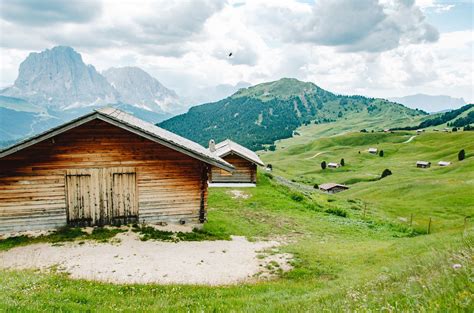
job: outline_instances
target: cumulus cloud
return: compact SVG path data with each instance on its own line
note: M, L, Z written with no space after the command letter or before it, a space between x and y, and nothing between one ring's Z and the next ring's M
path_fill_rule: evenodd
M179 41L188 38L201 31L205 22L215 13L223 8L225 2L218 0L196 0L194 1L188 0L186 1L171 2L169 1L160 1L153 4L151 8L151 12L146 16L139 16L136 20L141 27L143 37L156 40L164 44L166 43Z
M439 36L438 31L431 25L427 23L420 9L411 0L401 0L384 3L374 0L361 0L357 1L345 0L320 0L314 6L310 17L307 22L300 25L299 29L295 29L293 39L323 45L339 47L341 51L362 51L379 52L393 49L404 43L416 44L426 42L435 42Z
M7 21L23 25L42 26L59 23L84 23L89 21L100 15L101 11L101 6L100 2L92 0L69 0L65 1L59 0L7 0L2 0L0 6L0 14L1 18Z
M8 19L0 14L0 52L11 57L2 59L0 85L12 82L22 57L15 57L59 45L70 45L84 56L84 60L102 70L112 66L139 66L153 75L169 87L183 92L223 84L235 85L238 81L247 81L254 84L286 77L292 77L313 82L326 89L340 93L388 97L408 93L425 92L448 93L456 88L460 95L469 99L472 79L472 31L450 37L437 31L424 17L426 8L432 9L437 3L431 0L425 0L422 7L410 0L319 0L312 3L294 0L229 0L225 2L216 0L180 1L154 0L140 0L140 5L131 0L101 0L102 11L86 22L79 22L81 18L59 19L39 27L31 27L20 20ZM231 51L234 57L227 58Z

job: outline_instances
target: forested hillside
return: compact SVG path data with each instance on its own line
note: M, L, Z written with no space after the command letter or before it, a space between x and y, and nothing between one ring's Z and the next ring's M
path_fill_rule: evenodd
M452 126L459 127L467 126L471 123L474 123L474 113L470 112L464 117L460 117L462 113L474 108L474 104L468 104L460 108L447 112L438 114L434 117L425 120L419 124L414 126L409 126L403 127L393 128L393 130L413 130L420 129L433 126L438 126L446 123L453 120L453 119L457 118L452 124Z
M277 81L262 84L240 90L232 96L217 102L205 104L191 108L187 113L174 117L159 124L162 127L206 146L210 138L220 141L229 138L254 150L262 149L266 145L272 145L277 139L289 138L299 126L311 123L325 123L343 119L347 119L349 124L354 116L365 114L369 118L386 115L388 123L395 120L409 122L413 117L424 116L424 112L407 108L402 105L381 99L369 98L361 96L341 96L324 90L312 83L302 82L295 79L284 78ZM354 130L358 127L355 123Z

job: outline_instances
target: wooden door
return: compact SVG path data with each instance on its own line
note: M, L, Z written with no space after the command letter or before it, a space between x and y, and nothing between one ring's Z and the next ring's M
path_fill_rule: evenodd
M67 194L67 218L68 224L76 226L89 226L93 224L93 212L92 180L92 176L90 172L86 170L69 171L66 176Z
M136 173L122 170L117 172L113 171L111 176L112 180L112 193L111 191L112 199L112 206L111 211L113 224L124 224L138 222L138 205L137 196Z
M136 178L136 174L134 168L105 168L101 169L80 169L68 170L66 174L67 221L70 226L99 226L111 224L124 224L138 222L138 202Z

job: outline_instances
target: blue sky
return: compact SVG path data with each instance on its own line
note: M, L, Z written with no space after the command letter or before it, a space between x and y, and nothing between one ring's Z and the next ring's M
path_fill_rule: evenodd
M474 102L473 1L397 0L319 0L315 1L291 0L199 0L189 1L147 0L68 0L19 1L1 0L0 5L0 86L12 85L17 75L19 65L31 51L41 51L59 44L71 46L83 55L84 61L95 66L99 71L121 66L138 66L150 73L165 85L183 95L196 95L210 87L222 84L234 85L242 81L254 84L286 77L292 77L311 82L331 91L344 94L359 94L385 98L419 93L448 95ZM231 50L234 57L227 58Z
M452 5L453 7L448 10L442 11L434 9L436 8L426 9L426 15L427 21L437 27L440 32L447 32L467 30L474 28L474 22L473 15L474 5L472 1L440 1L440 4L447 5L447 6Z

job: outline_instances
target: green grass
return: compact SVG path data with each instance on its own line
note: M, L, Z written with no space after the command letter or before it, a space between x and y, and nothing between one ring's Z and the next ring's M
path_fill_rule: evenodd
M284 150L280 148L273 153L262 154L264 161L273 165L273 173L309 185L331 182L347 184L351 189L336 195L337 199L361 199L368 205L369 209L383 218L394 219L409 219L412 214L415 225L426 225L431 216L435 231L463 227L464 216L474 216L474 198L471 193L474 188L474 132L441 133L429 132L415 137L410 143L404 143L415 133L411 132L397 132L392 134L380 133L353 133L310 141L306 138L295 140L292 145L287 145ZM336 169L322 170L320 166L321 161L338 162L341 158L345 159L346 166ZM428 169L416 168L415 163L419 160L432 161L432 167ZM384 157L369 154L366 150L370 147L376 147L380 150L384 150ZM465 149L468 157L461 162L456 159L460 149ZM441 168L436 164L440 160L453 162L451 166ZM384 169L390 169L393 174L383 179L379 179Z
M74 227L63 227L50 234L36 237L29 237L24 235L12 237L6 239L0 240L0 251L4 250L8 250L15 247L36 243L51 243L55 244L65 242L79 240L93 240L101 242L106 242L117 234L126 231L118 228L109 228L97 227L93 229L91 234L84 232L83 229Z
M206 229L201 229L195 228L190 232L176 232L166 231L160 230L150 226L145 226L133 225L132 230L140 235L140 239L143 241L153 240L166 241L176 242L181 241L194 241L217 240L229 240L230 238L229 234L225 234L218 230L214 232Z
M246 236L250 240L281 238L288 242L278 250L293 254L293 270L284 273L272 265L272 269L281 274L276 280L227 286L141 285L117 285L71 279L61 274L45 274L29 271L0 271L0 308L10 311L190 311L308 312L371 311L406 312L472 312L474 308L474 231L474 220L464 221L465 216L474 216L473 190L474 184L474 133L425 133L409 143L404 143L413 133L354 133L317 140L305 138L263 156L264 160L273 164L274 174L259 174L257 188L242 189L249 197L235 199L227 188L217 188L209 190L208 219L202 230L186 235L192 237L181 240L227 239L232 235ZM332 181L351 181L350 190L333 195L316 192L310 194L277 184L275 175L281 175L298 182L310 184ZM340 169L323 171L318 165L324 157L327 161L345 159L347 165ZM417 169L413 163L421 158L434 162L431 169ZM366 150L370 145L385 150L385 157L369 155ZM457 152L462 148L466 149L467 158L461 162L456 161ZM440 159L454 162L450 167L439 168L435 163ZM390 176L375 181L386 167L394 173ZM164 237L168 235L149 231L150 236ZM429 235L427 227L430 216L433 222ZM322 155L310 158L320 151L326 151ZM453 264L461 264L460 268L454 269Z
M473 244L469 232L451 231L411 237L402 226L384 221L371 214L362 217L362 210L350 207L364 205L358 200L347 201L332 197L336 201L328 202L327 195L317 195L299 200L292 199L292 191L277 185L268 177L260 175L258 188L243 189L250 197L246 199L233 199L226 189L211 189L209 196L209 220L202 231L224 236L232 235L244 235L253 240L264 238L284 237L290 240L289 244L280 248L282 252L288 252L294 255L294 270L283 274L274 281L220 287L169 285L117 285L79 280L73 280L62 274L44 274L27 271L0 271L0 304L5 310L22 311L80 311L85 310L114 311L240 311L263 312L340 311L344 309L363 311L379 311L383 308L392 307L399 311L469 311L473 306L473 290L469 280L472 276ZM339 207L351 213L345 218L323 212L330 207ZM463 267L455 272L452 268L452 263L461 263Z

